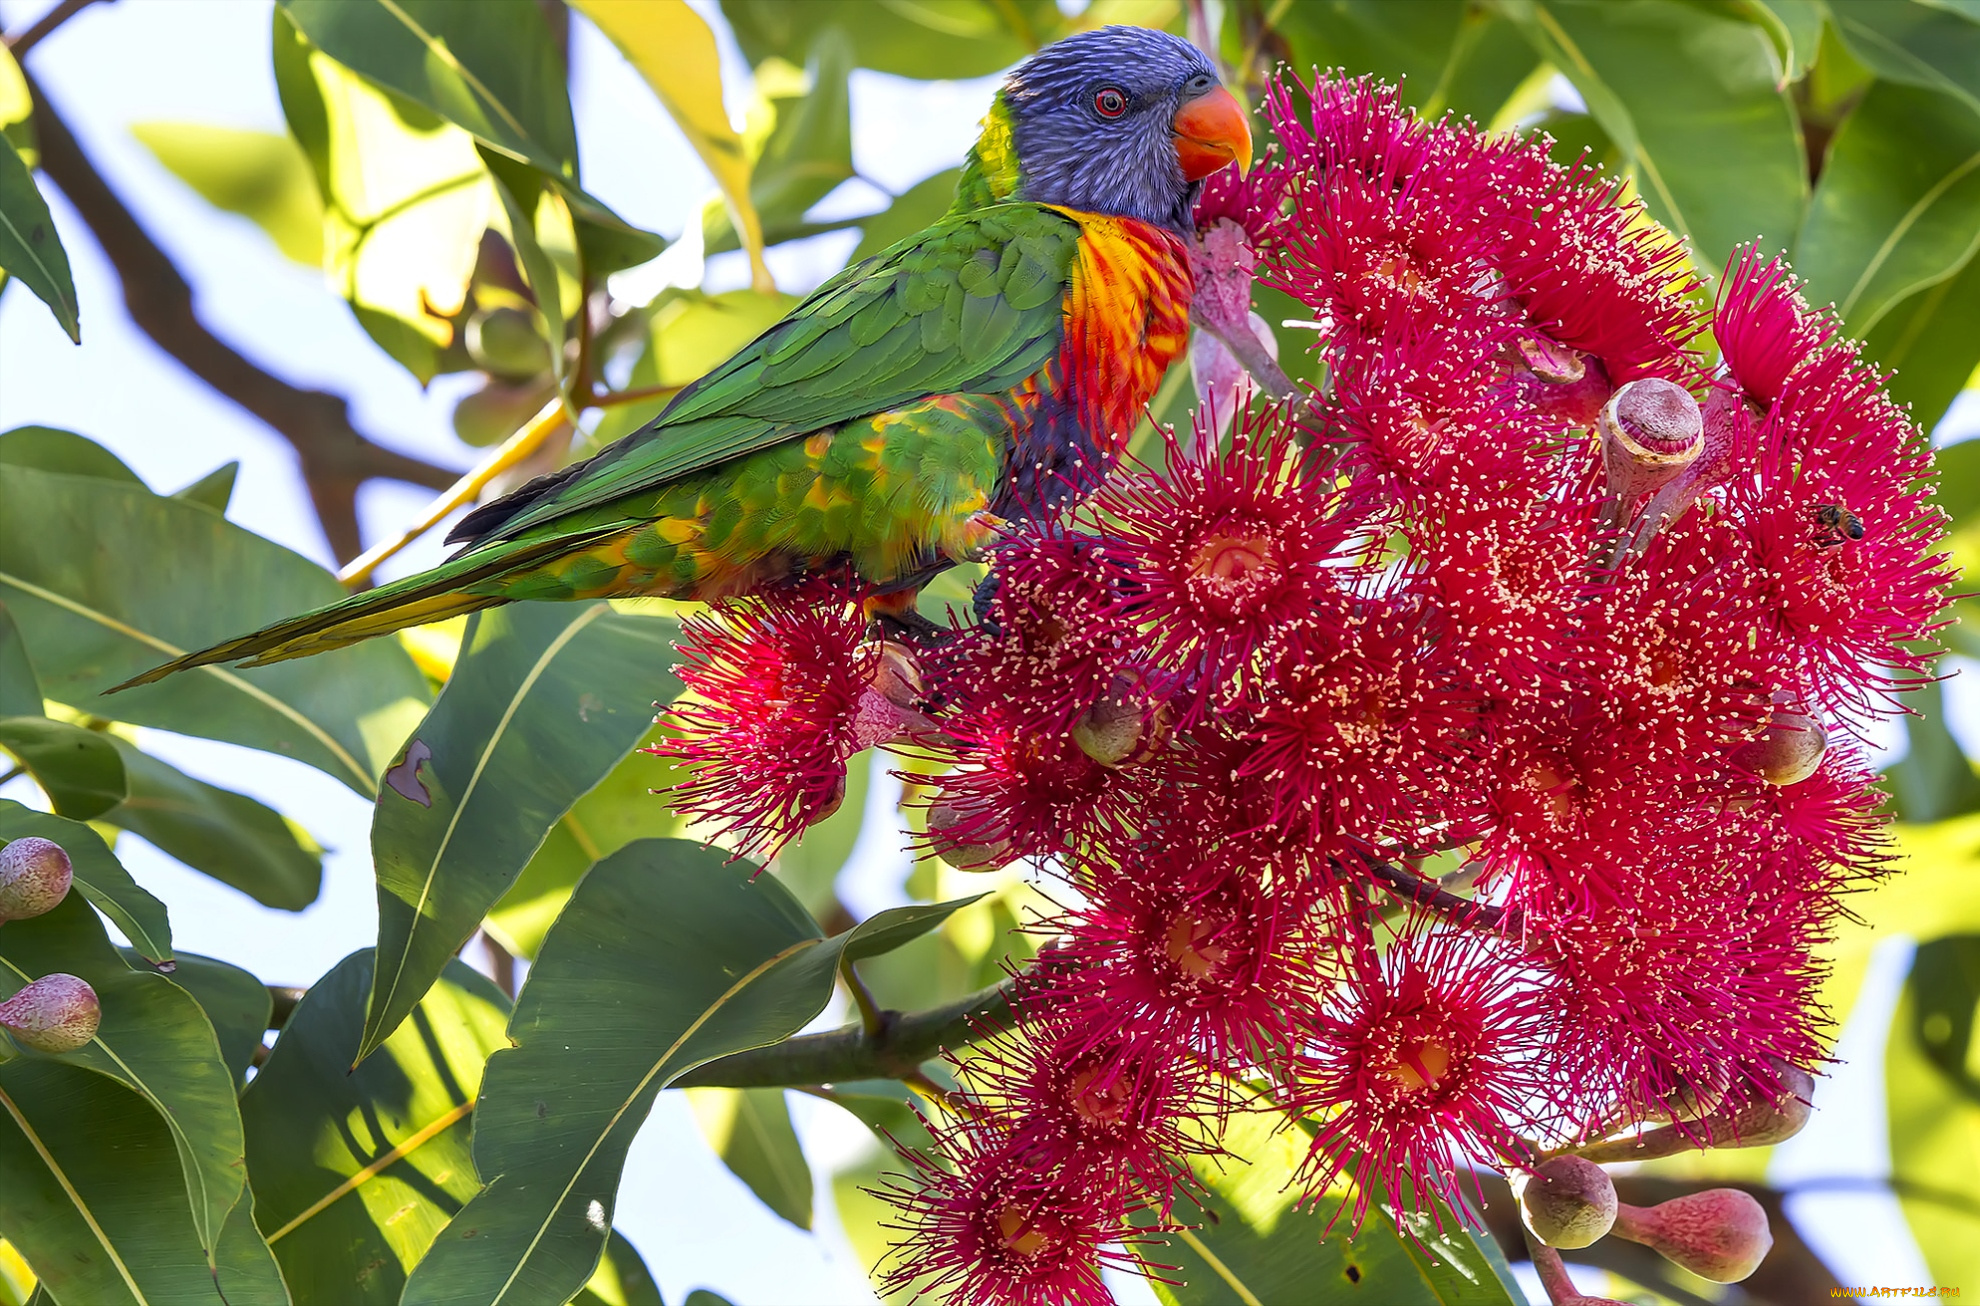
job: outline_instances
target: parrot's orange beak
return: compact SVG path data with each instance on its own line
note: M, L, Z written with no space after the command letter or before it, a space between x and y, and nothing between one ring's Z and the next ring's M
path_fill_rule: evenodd
M1218 87L1185 103L1171 121L1176 151L1186 181L1200 181L1236 161L1241 174L1248 173L1252 155L1251 138L1245 114L1240 104L1226 88Z

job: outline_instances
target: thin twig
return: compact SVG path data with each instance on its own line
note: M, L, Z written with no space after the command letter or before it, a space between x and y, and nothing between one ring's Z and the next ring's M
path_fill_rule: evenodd
M397 537L380 542L350 561L338 574L339 581L350 588L361 584L383 563L432 529L456 509L474 500L492 479L527 459L564 426L564 412L561 396L551 399L533 419L435 498L416 522Z
M851 959L842 956L839 968L841 979L852 998L859 1013L861 1026L868 1039L877 1041L885 1035L886 1015L877 1003L870 990L859 975Z
M609 408L656 398L670 398L683 388L677 385L655 385L595 394L587 402L587 406L594 408Z
M4 38L5 43L17 61L22 58L35 46L76 14L97 0L63 0L18 35Z
M1517 928L1517 915L1503 908L1452 893L1430 880L1388 862L1370 858L1362 863L1370 875L1386 889L1418 905L1430 908L1460 924L1495 930Z

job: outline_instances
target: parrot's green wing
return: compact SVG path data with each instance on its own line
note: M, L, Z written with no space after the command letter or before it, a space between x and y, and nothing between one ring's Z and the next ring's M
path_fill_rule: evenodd
M604 519L589 512L770 445L935 394L1006 392L1037 371L1060 349L1064 301L1081 230L1073 218L1031 204L1008 204L953 216L834 277L734 357L685 389L654 422L584 462L537 481L469 515L449 538L479 545L518 536L550 522L586 513L586 526Z
M181 669L251 658L258 664L320 651L503 602L487 585L512 571L590 546L639 518L656 488L734 458L932 395L1007 392L1043 367L1062 346L1064 300L1077 256L1081 228L1061 212L1030 204L1002 204L952 216L834 277L734 357L685 389L654 422L581 463L531 483L465 517L450 539L468 541L467 549L439 566L159 666L119 687L144 684Z

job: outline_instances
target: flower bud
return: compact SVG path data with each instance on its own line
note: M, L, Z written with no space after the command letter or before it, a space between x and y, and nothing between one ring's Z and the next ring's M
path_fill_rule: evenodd
M1769 724L1761 733L1734 751L1730 759L1737 766L1758 776L1769 784L1780 787L1796 784L1811 777L1820 767L1826 751L1827 735L1822 722L1814 716L1777 707Z
M1619 1202L1611 1179L1599 1166L1575 1156L1557 1156L1529 1172L1515 1172L1509 1177L1527 1229L1548 1246L1571 1249L1588 1247L1609 1233L1615 1221Z
M1141 675L1125 673L1116 676L1101 697L1071 726L1071 738L1090 758L1104 766L1116 768L1145 763L1157 755L1169 737L1174 717L1166 700L1156 694Z
M1715 1146L1745 1147L1771 1145L1785 1141L1799 1133L1811 1116L1814 1079L1806 1070L1778 1060L1774 1066L1779 1080L1773 1089L1759 1093L1750 1101L1730 1111L1720 1113L1709 1122Z
M1510 351L1508 387L1520 404L1529 406L1566 427L1585 428L1593 425L1613 390L1599 359L1538 333L1521 337Z
M69 891L72 881L72 863L61 846L48 839L30 836L15 840L0 849L0 922L25 919L46 913L60 903Z
M94 1039L100 1020L100 1006L95 992L84 980L68 974L54 973L31 982L0 1005L0 1026L26 1047L49 1053L66 1053L82 1047Z
M1774 1243L1765 1210L1753 1196L1739 1189L1720 1188L1689 1194L1646 1209L1620 1203L1614 1228L1616 1235L1646 1246L1695 1275L1717 1283L1739 1282L1753 1274Z
M1666 1072L1671 1086L1646 1106L1641 1114L1643 1119L1664 1122L1690 1122L1700 1120L1719 1110L1732 1086L1731 1074L1723 1064L1713 1064L1686 1074Z
M1624 506L1672 481L1701 454L1705 446L1702 414L1696 399L1680 385L1655 377L1635 380L1617 390L1596 419L1610 497Z
M889 640L878 644L870 684L871 689L896 707L911 710L920 710L926 701L925 681L913 654L905 645Z
M947 798L934 801L928 809L927 827L936 855L949 866L961 871L995 871L1011 861L1013 846L1009 838L1000 836L987 812L974 805Z

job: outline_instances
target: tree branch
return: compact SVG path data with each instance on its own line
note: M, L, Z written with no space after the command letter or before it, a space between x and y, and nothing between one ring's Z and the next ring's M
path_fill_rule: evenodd
M16 60L22 58L35 46L81 10L88 6L96 0L62 0L40 19L17 35L5 38L5 43Z
M196 315L191 286L97 171L35 80L28 78L43 168L86 222L119 275L130 317L155 343L200 379L282 435L296 452L323 529L339 561L354 557L363 548L355 510L356 489L371 478L393 479L440 490L453 482L458 473L372 443L350 424L346 400L332 394L299 388L266 372L210 332Z
M1492 930L1517 929L1518 917L1514 913L1508 921L1508 912L1503 908L1449 892L1432 881L1391 863L1369 857L1361 863L1371 876L1386 890L1415 904L1427 907L1459 923Z
M869 1036L861 1023L827 1033L806 1035L725 1057L696 1068L669 1086L674 1087L772 1087L838 1083L877 1078L901 1079L915 1072L921 1064L944 1049L969 1044L988 1036L1010 1014L1009 999L1015 980L1008 980L947 1005L919 1012L881 1011L878 1035Z

